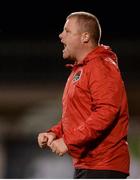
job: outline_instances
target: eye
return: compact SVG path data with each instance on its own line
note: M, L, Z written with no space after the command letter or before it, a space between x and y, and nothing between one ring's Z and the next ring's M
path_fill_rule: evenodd
M70 30L66 28L65 27L65 32L68 33L70 32Z

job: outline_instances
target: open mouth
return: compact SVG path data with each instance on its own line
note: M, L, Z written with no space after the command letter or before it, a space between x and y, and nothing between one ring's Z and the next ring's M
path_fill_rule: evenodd
M64 48L63 51L66 49L66 45L67 44L63 43Z

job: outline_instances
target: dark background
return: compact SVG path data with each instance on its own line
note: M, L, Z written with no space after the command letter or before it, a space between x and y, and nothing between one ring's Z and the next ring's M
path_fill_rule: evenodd
M66 16L70 13L74 11L88 11L96 15L99 19L101 23L103 31L103 36L109 36L127 38L136 38L140 35L139 32L140 29L139 24L139 9L138 2L134 1L114 1L108 2L110 1L85 0L87 1L81 0L68 0L66 1L62 0L60 1L48 1L44 2L42 1L36 2L32 2L28 1L28 3L25 1L16 2L12 1L13 2L4 1L4 3L1 3L1 31L5 37L9 34L9 37L17 37L29 39L32 37L33 39L40 38L42 39L47 38L51 35L51 40L54 36L55 41L56 40L58 33L62 30L62 26L65 20Z
M66 1L62 0L60 1L46 1L46 3L42 1L32 3L24 1L14 3L13 2L6 2L1 5L0 26L0 43L1 53L0 51L1 59L1 75L0 79L5 80L11 79L18 80L39 80L46 79L49 70L52 72L54 68L56 72L63 70L62 62L58 61L61 56L60 46L58 35L62 31L66 16L73 11L87 11L96 15L101 23L102 29L102 39L101 43L105 43L111 45L113 49L117 52L119 57L121 57L119 61L121 70L129 73L139 71L138 64L139 66L138 57L139 55L135 53L135 51L139 52L138 49L139 48L138 44L140 37L139 17L138 12L139 14L138 4L134 1L127 2L123 1L110 1L74 0L68 0ZM34 52L37 45L39 46L38 53ZM50 41L57 46L49 46ZM125 52L130 55L127 59L125 56ZM53 60L48 56L53 56L57 57ZM119 50L114 42L120 45ZM48 47L45 53L45 43ZM47 65L53 65L46 70ZM57 69L53 66L59 67ZM40 58L36 57L40 55ZM129 49L127 50L128 45ZM132 54L130 54L131 50ZM22 56L26 56L26 58Z
M100 42L111 46L116 53L118 53L120 66L121 70L127 73L127 77L134 78L135 81L135 74L137 74L139 70L139 41L140 37L139 16L138 4L134 1L127 2L123 1L110 1L74 0L66 0L68 1L61 0L61 1L31 2L22 1L14 3L13 1L1 4L0 21L0 50L1 60L0 64L1 72L0 79L8 81L28 81L32 80L34 81L50 79L49 71L54 71L58 74L57 78L59 78L59 71L65 71L62 64L65 63L58 59L62 59L60 50L61 46L58 36L61 31L62 31L66 16L73 11L87 11L96 15L101 23L102 29L102 41ZM55 56L52 61L52 56ZM125 53L127 53L127 58Z
M65 68L66 61L62 59L62 46L57 35L62 32L65 19L71 12L78 11L87 11L96 15L100 22L102 29L102 36L101 43L109 46L118 54L119 65L126 88L128 97L130 116L129 139L130 149L132 156L131 178L140 178L139 172L136 168L140 162L140 147L140 143L139 125L140 109L139 111L140 95L140 75L139 71L140 63L140 45L139 7L138 2L132 1L110 1L88 0L65 0L55 1L39 1L35 2L17 1L5 1L0 3L0 160L0 178L71 178L71 165L67 159L58 160L54 155L49 162L48 154L51 158L51 154L43 152L38 148L36 138L38 133L48 128L59 120L61 116L61 99L65 83L70 71ZM53 168L58 163L64 162L61 170L59 165L54 169L47 171L50 168L49 163L53 162L54 158ZM61 177L60 175L63 171L64 167L68 167ZM42 166L46 169L42 172ZM42 159L46 159L44 164ZM36 163L36 167L32 166ZM36 168L40 165L41 168Z

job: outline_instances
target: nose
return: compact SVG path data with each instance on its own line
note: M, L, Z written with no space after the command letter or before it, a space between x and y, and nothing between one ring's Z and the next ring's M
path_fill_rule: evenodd
M60 39L62 39L62 33L60 33L59 36Z

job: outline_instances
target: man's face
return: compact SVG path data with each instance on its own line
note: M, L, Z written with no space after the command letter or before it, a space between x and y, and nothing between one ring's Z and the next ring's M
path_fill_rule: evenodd
M81 43L81 34L79 30L78 32L79 28L78 26L77 19L73 17L69 19L68 19L65 24L64 26L64 30L63 31L59 36L61 40L61 41L64 45L63 54L63 58L66 59L74 60L75 61L77 56L78 56L79 51Z

